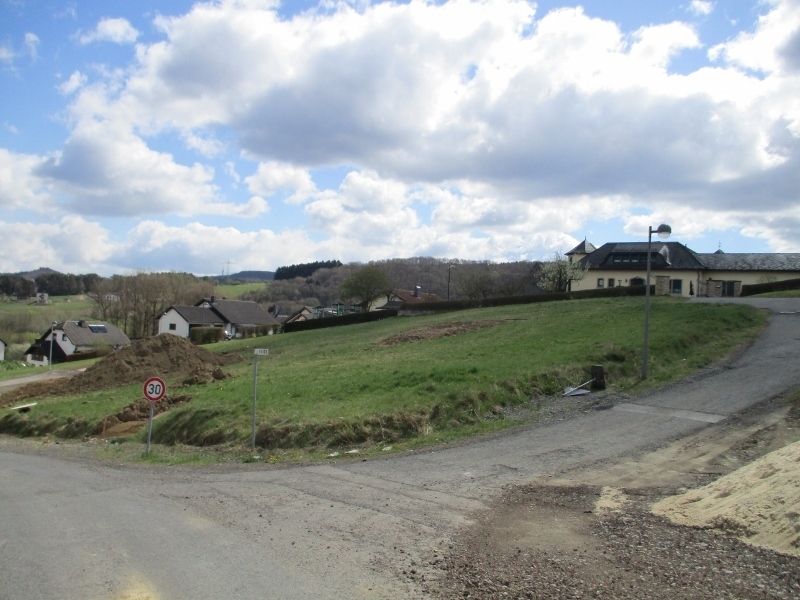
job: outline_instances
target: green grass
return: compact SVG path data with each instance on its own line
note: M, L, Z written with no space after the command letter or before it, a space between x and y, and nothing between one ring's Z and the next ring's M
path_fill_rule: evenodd
M257 436L261 454L310 448L317 452L354 447L411 447L509 427L496 407L527 402L533 394L558 395L564 387L587 381L590 365L601 364L608 370L611 389L633 392L683 377L723 357L756 335L767 319L762 312L744 305L692 304L678 299L655 298L651 305L649 380L640 380L643 309L642 298L613 298L480 309L413 318L396 318L373 323L219 343L210 347L217 351L240 352L246 359L226 368L235 377L210 384L175 389L175 382L167 381L170 391L192 395L193 401L170 411L154 423L153 440L157 444L222 445L241 448L249 442L253 386L253 347L269 347L270 356L259 358ZM80 396L41 399L41 405L26 416L0 416L0 431L29 435L64 432L74 436L92 429L98 421L141 395L138 385ZM496 325L450 337L387 346L379 343L389 336L439 324L478 320L503 321ZM35 427L22 426L31 420L46 424Z
M220 298L223 297L230 299L238 299L244 294L251 291L259 291L265 289L265 282L259 283L249 283L225 285L219 285L215 286L215 295Z

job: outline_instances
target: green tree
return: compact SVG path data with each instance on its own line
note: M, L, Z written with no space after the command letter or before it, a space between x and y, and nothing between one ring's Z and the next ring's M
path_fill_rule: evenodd
M344 281L340 287L340 294L343 299L353 299L357 301L363 311L367 312L374 301L386 294L391 287L389 277L383 269L374 265L368 265L359 269Z
M587 268L577 263L570 262L566 256L556 252L551 261L544 262L535 267L534 278L535 282L543 289L547 292L564 292L568 290L570 282L581 280L586 276Z

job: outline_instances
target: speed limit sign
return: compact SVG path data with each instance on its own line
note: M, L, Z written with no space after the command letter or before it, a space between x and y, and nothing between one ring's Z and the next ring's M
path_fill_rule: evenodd
M144 396L151 402L156 402L161 400L164 396L166 392L166 386L163 380L158 377L151 377L144 382L143 388Z

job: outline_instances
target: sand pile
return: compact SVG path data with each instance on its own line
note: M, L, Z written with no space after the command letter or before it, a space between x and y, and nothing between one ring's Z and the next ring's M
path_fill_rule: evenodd
M666 517L678 524L704 528L735 536L745 542L800 557L800 441L768 454L748 465L708 485L681 495L670 497L654 505L653 512Z
M194 345L187 340L173 335L160 335L142 340L108 355L78 375L53 382L39 382L13 390L0 397L0 407L28 398L51 395L93 391L131 384L144 382L148 377L155 376L163 377L178 374L199 374L199 380L213 379L220 379L226 376L219 367L241 359L238 355L224 356L215 354L203 348Z

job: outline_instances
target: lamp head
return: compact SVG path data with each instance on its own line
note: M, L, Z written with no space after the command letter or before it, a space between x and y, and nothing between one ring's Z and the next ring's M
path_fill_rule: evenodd
M671 227L666 224L662 224L658 226L657 231L658 237L662 239L668 239L671 233Z

